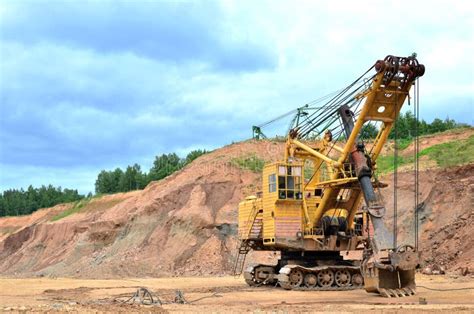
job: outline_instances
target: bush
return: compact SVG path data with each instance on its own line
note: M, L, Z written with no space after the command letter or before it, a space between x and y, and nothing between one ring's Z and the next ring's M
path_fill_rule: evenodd
M262 171L265 164L264 160L259 158L254 154L246 156L237 158L232 158L230 163L234 166L238 167L242 169L250 170L254 172L260 172Z

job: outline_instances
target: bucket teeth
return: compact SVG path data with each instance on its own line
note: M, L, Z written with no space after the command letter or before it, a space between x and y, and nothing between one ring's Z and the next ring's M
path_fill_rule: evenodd
M403 288L404 291L407 296L413 295L415 294L415 290L414 292L411 288L406 287L408 288Z
M415 294L415 291L411 288L390 289L381 288L377 291L384 297L390 298L393 297L399 298L397 297L403 297L413 295Z
M381 288L380 287L379 292L381 296L390 298L391 296L387 291L386 289Z

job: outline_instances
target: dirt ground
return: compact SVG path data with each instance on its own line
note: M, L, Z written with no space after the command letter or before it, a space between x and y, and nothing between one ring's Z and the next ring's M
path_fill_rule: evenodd
M280 288L268 287L249 288L241 278L227 277L185 277L150 279L93 280L58 278L0 279L0 311L9 312L62 312L66 311L81 312L215 312L213 313L274 311L289 312L353 312L360 311L377 313L388 312L463 312L470 313L474 312L474 279L470 277L455 278L446 276L433 276L417 275L418 295L402 298L384 298L374 294L368 294L363 290L341 291L286 291ZM140 287L146 287L162 300L164 305L142 305L123 303ZM184 298L192 304L177 304L173 302L177 290L184 292ZM441 291L430 290L426 288L445 290Z

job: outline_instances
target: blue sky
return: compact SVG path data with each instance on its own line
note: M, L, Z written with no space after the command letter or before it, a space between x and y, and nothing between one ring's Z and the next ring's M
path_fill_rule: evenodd
M156 154L175 152L183 156L190 150L200 148L210 149L251 137L251 127L347 85L376 61L388 54L407 55L417 51L419 60L426 65L426 73L420 83L421 115L426 120L449 117L473 125L474 57L474 14L469 2L435 1L358 2L314 1L0 1L0 190L46 184L78 189L84 193L92 191L97 173L102 169L113 169L137 162L147 171Z

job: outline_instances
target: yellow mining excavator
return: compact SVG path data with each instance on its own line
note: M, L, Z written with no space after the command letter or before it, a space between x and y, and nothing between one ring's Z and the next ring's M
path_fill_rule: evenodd
M379 60L354 82L339 92L323 105L310 112L299 110L287 135L283 160L265 165L263 169L262 190L255 196L249 196L239 204L239 229L240 246L234 269L235 274L243 274L248 285L277 284L286 289L301 290L347 290L365 287L368 292L377 292L386 297L395 297L415 294L415 269L419 263L419 254L413 246L405 245L397 246L392 232L388 230L384 217L386 211L379 189L383 184L374 177L378 157L406 99L410 97L410 90L424 73L424 66L418 63L415 54L408 57L387 56L384 60ZM244 268L245 256L251 250L281 252L277 265L251 265ZM363 133L371 124L376 136L370 141L364 140Z

